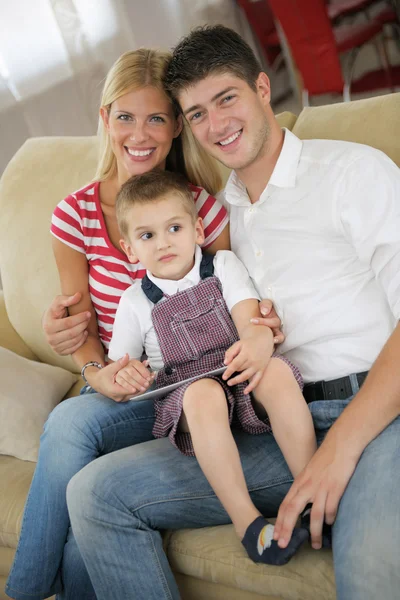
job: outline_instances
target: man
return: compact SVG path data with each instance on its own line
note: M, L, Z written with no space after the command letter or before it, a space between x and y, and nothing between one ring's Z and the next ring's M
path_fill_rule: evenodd
M271 110L269 81L246 44L233 32L221 26L196 29L174 50L167 83L199 143L212 155L234 170L223 194L231 217L231 248L243 260L262 296L270 296L284 321L286 339L281 351L300 367L306 383L305 394L313 417L320 448L294 483L272 436L236 435L247 483L256 506L267 516L279 511L274 537L285 548L299 513L311 502L311 535L313 548L321 548L323 522L333 523L333 547L338 600L394 599L398 597L400 530L399 492L400 408L400 324L400 180L398 168L382 153L362 145L318 140L302 142L288 131L282 132ZM179 598L179 593L162 548L160 529L209 526L228 522L195 462L180 456L162 440L106 455L83 469L70 483L68 497L72 527L99 600L117 598Z

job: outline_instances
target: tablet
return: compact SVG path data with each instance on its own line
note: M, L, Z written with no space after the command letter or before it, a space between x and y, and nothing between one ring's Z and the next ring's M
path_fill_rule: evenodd
M160 388L154 389L150 389L129 399L129 400L134 401L145 400L150 399L154 399L158 397L165 396L169 393L182 385L194 381L200 377L198 375L191 378L185 379ZM223 365L223 367L201 374L201 377L208 378L206 377L217 376L223 374L227 367Z

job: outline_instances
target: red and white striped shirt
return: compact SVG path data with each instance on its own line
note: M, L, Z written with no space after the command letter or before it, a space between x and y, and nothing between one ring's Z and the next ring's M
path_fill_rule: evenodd
M55 237L75 250L86 255L89 267L89 289L92 302L97 316L99 335L104 346L107 350L111 339L116 310L123 292L136 280L144 277L146 271L140 263L131 264L124 253L113 245L108 235L100 203L99 191L100 183L95 182L73 193L59 203L53 213L51 227L51 232ZM212 244L228 223L227 211L219 202L202 188L189 184L199 216L203 219L205 231L204 248Z

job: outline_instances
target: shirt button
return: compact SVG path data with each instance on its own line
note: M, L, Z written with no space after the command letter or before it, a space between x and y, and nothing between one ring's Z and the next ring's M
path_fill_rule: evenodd
M250 207L248 210L249 213L253 213L254 209L253 207Z

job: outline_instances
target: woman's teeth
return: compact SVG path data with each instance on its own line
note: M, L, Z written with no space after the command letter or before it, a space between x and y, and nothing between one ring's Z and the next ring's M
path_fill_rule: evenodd
M153 151L153 149L146 150L140 151L135 150L128 148L127 149L128 153L133 156L139 157L140 156L146 156L150 155Z

